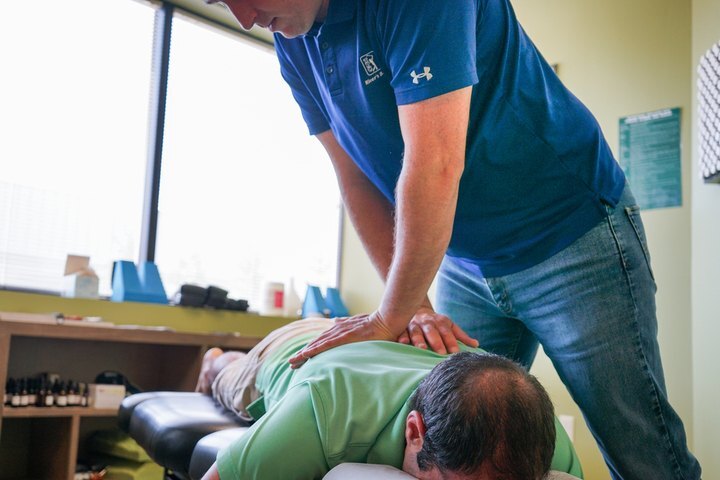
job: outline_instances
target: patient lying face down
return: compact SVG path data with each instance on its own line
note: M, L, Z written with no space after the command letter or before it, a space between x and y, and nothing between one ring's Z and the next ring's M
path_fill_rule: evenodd
M469 348L450 357L392 342L366 342L339 347L311 359L301 369L291 370L286 360L331 323L325 320L301 320L274 332L248 354L212 349L206 354L197 389L212 395L223 405L243 417L260 417L242 438L222 451L205 479L321 478L333 467L345 461L392 465L420 479L542 479L551 468L579 475L579 463L566 435L560 427L557 438L552 404L541 384L520 366L504 358Z

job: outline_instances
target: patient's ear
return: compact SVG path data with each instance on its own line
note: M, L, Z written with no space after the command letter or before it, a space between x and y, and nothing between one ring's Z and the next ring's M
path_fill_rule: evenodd
M406 445L406 451L408 450L413 453L419 452L422 448L426 429L422 415L416 410L412 410L408 415L406 419L406 427L405 431Z
M414 410L408 414L406 421L405 436L406 442L403 461L403 471L413 476L420 478L421 474L417 460L417 455L422 449L426 429L422 415L418 411Z

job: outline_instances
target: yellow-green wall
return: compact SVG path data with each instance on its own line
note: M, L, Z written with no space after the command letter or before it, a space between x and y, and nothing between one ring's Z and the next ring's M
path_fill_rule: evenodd
M660 344L670 399L687 426L691 439L692 419L692 375L690 285L690 221L691 215L690 175L690 93L691 73L689 56L691 32L690 3L674 0L608 0L604 2L578 2L570 0L515 0L514 4L521 22L549 61L559 64L559 73L564 82L597 116L613 150L617 154L619 117L670 107L682 107L683 177L683 207L653 210L643 212L658 288L657 301ZM576 432L576 442L589 480L607 479L609 474L588 430L582 425ZM576 409L546 357L540 357L533 370L550 389L559 411L571 412Z
M703 479L720 479L720 414L718 410L720 403L720 374L718 352L718 343L720 339L720 184L705 185L694 172L692 178L692 200L693 204L692 221L692 271L693 345L694 429L695 450L704 470ZM714 44L720 41L720 0L694 0L692 12L692 67L693 73L701 56ZM693 169L698 157L696 139L693 135ZM696 94L694 76L693 85L693 99ZM694 109L694 126L698 114Z
M515 9L526 30L550 62L559 64L559 75L575 94L596 114L613 149L617 154L619 117L669 107L682 107L683 174L683 207L646 211L644 216L658 287L658 306L659 336L670 398L686 424L692 440L693 419L690 268L691 168L690 148L691 102L691 2L672 0L651 0L588 2L569 0L513 0ZM343 292L353 313L375 309L382 292L382 286L362 250L359 241L346 221L342 277ZM548 359L540 354L532 370L550 391L558 412L576 417L575 442L588 480L609 479L609 474L595 443Z

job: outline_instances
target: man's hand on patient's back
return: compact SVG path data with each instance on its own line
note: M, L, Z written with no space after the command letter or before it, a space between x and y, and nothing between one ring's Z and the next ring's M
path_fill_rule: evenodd
M423 306L419 309L410 322L406 330L398 337L397 341L406 344L411 344L419 348L425 349L429 348L440 354L455 353L459 351L458 341L473 347L477 347L479 342L471 337L448 317L436 312L430 307Z
M309 359L325 351L338 346L351 343L373 340L379 340L396 341L397 335L391 332L378 312L370 314L357 315L350 317L343 317L335 319L335 324L307 345L294 356L289 359L292 368L298 368Z
M416 313L405 331L398 336L392 332L379 312L335 319L335 325L316 338L289 360L293 368L298 368L309 359L327 350L345 344L371 340L379 340L396 341L425 349L429 347L440 354L453 353L459 351L458 340L472 347L478 347L478 341L473 339L446 316L436 313L431 307L422 307Z

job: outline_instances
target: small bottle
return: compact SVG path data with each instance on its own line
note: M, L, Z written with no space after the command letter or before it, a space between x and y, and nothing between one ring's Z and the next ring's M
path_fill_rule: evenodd
M74 388L75 394L74 405L77 406L81 406L82 393L81 390L81 383L79 382L75 382L75 384Z
M67 384L67 406L75 406L77 405L76 394L75 386L72 380L69 380Z
M297 293L294 283L294 278L291 278L285 288L284 307L284 317L299 318L302 310L302 301Z
M28 381L27 377L21 380L20 399L20 407L27 407L29 404Z
M11 403L10 405L13 407L20 407L21 401L21 394L20 389L19 380L14 383L12 390Z
M13 378L9 378L6 383L5 396L4 405L8 405L9 407L12 403L12 399L14 394L15 385L15 381Z
M10 401L10 387L12 379L8 378L6 381L5 388L4 392L3 405L8 405Z
M284 284L280 282L266 282L264 286L261 306L260 309L260 314L270 316L282 316L284 313Z
M46 384L43 379L39 378L37 381L38 385L35 404L36 407L44 407L47 393L46 392Z
M48 380L46 383L46 393L43 406L46 407L53 407L55 403L54 400L55 400L54 393L54 385Z
M81 405L81 401L82 395L80 389L81 389L80 384L80 382L75 382L75 403L76 407Z
M32 378L28 380L28 406L35 406L37 402L37 383L36 379Z
M66 387L64 382L60 382L59 385L58 391L55 397L55 405L59 407L67 407L68 405L67 398L67 394Z
M81 399L80 404L83 408L88 406L89 398L89 390L87 384L88 383L81 383L80 386L79 390Z

